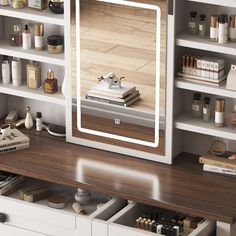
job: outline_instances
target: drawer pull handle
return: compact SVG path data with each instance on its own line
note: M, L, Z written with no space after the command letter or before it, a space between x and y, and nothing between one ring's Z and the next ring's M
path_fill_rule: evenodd
M2 213L0 213L0 222L2 223L6 222L7 217L6 214Z

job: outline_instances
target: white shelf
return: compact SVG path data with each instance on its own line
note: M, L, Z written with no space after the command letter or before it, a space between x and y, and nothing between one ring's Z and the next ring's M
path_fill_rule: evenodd
M177 77L175 80L175 87L177 88L189 90L193 91L197 91L205 93L210 94L232 98L236 98L236 91L227 90L226 87L226 85L219 86L215 86L206 84L199 84L201 83L190 81L180 79L182 78Z
M34 49L27 50L23 50L22 47L15 47L9 46L9 42L6 40L1 40L0 43L0 54L14 57L18 57L23 59L32 60L45 63L57 65L61 66L65 66L64 53L58 54L51 54L46 51L47 50L42 51L38 51Z
M41 11L28 8L18 9L13 9L12 7L6 6L5 7L1 6L0 9L0 15L5 16L11 17L33 21L41 22L43 23L59 25L64 26L64 14L56 14L52 13L48 8L46 11Z
M37 89L29 89L26 85L18 86L20 87L15 87L11 84L6 85L1 83L0 84L0 93L27 98L31 99L45 102L60 105L65 105L65 99L61 92L58 92L54 94L46 94L41 88Z
M210 38L201 38L197 36L188 34L188 33L185 32L178 35L177 34L176 41L176 45L179 46L197 49L203 50L220 53L231 55L236 55L236 43L234 42L229 42L225 44L220 44L217 42L212 42L208 39Z
M236 8L236 5L234 1L230 0L214 0L213 4L212 1L213 0L189 0L187 1L199 3L203 3L215 5L230 7Z
M178 115L175 119L174 124L175 128L182 130L198 133L206 135L214 136L233 140L236 140L236 130L226 127L218 128L214 126L214 122L213 121L209 122L205 122L201 119L194 118L190 115L192 114L185 113Z

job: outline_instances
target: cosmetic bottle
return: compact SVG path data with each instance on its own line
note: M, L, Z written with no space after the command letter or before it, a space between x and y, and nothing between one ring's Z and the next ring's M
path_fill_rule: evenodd
M10 46L21 46L22 44L22 38L21 25L17 24L14 24L13 27L13 32L10 36L9 43L10 41Z
M218 17L219 28L218 37L218 42L223 44L228 42L228 16L225 14L223 14Z
M24 29L22 33L22 46L24 50L28 50L31 49L31 35L30 30L27 24L26 24Z
M202 105L201 94L199 93L195 93L193 94L192 107L192 116L196 118L201 118L202 116Z
M9 84L10 82L10 65L9 60L7 56L5 56L3 57L2 66L2 78L3 84Z
M205 122L209 122L210 120L210 97L204 97L203 112L203 119Z
M27 67L27 85L29 88L36 89L40 87L41 77L41 67L38 63L31 61L28 65L27 63L26 69Z
M46 93L53 94L57 92L58 90L58 85L57 80L58 79L54 78L54 73L50 68L47 75L47 79L44 82L44 92Z
M221 98L217 98L215 102L215 126L218 127L224 127L225 113L225 99Z
M213 15L211 16L210 29L210 40L214 42L217 42L218 40L218 30L219 32L218 23L218 17L217 15Z
M44 25L41 23L35 23L34 28L34 35L35 49L39 51L42 51L44 48Z
M12 8L16 9L20 9L24 8L25 4L25 1L23 0L12 0L11 3Z
M25 126L27 129L31 129L33 126L33 120L32 115L30 111L30 107L27 107L26 110Z
M28 0L28 7L34 9L41 10L45 10L47 7L47 0Z
M206 35L206 27L207 29L206 24L206 16L205 14L201 14L200 17L199 25L199 29L198 34L199 32L199 37L200 37L204 38Z
M232 15L231 17L230 15L229 30L229 40L233 42L236 42L236 15Z
M7 0L0 0L0 6L8 6L9 5L9 1Z
M22 82L22 67L21 60L18 58L13 58L12 61L12 78L13 86L21 86Z
M42 131L43 129L42 117L42 113L41 112L37 112L36 115L36 131Z
M195 36L198 32L198 28L199 28L198 24L197 13L196 11L191 11L190 13L190 17L188 23L188 30L189 34L194 34Z
M234 105L234 109L233 112L230 113L228 119L228 124L232 129L236 129L236 105Z

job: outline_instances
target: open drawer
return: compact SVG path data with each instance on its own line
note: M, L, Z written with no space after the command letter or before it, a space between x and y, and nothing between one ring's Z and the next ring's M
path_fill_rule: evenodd
M108 220L114 215L126 206L127 206L127 201L125 200L114 198L111 199L107 202L101 207L97 209L97 204L101 202L101 199L97 198L93 198L95 199L92 199L91 204L87 206L87 209L85 208L86 211L90 213L91 214L84 216L79 214L76 218L77 232L77 236L107 236L108 228Z
M137 219L144 214L151 213L161 210L162 212L165 211L170 212L170 211L145 205L136 203L131 203L115 215L110 219L109 220L108 235L111 236L118 236L122 235L129 236L149 236L147 235L153 236L162 235L164 234L154 233L141 229L136 228L136 219ZM215 230L215 223L211 221L205 220L195 229L195 230L188 234L182 234L180 235L187 236L185 235L192 236L208 236L213 235L213 234Z

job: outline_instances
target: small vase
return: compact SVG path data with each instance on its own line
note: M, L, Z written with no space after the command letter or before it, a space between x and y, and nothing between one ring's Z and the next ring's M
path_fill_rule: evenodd
M26 110L27 111L25 121L25 126L27 129L31 129L33 126L33 120L32 115L30 111L30 107L27 107Z

